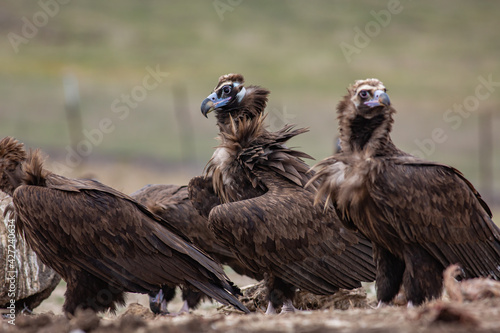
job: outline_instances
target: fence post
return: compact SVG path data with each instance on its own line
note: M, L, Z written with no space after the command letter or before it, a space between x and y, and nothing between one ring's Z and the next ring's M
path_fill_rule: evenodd
M65 107L66 115L71 146L73 151L77 151L77 147L78 143L82 141L83 137L83 129L81 112L80 107L80 98L79 93L78 80L74 74L70 73L66 73L63 77L63 84L65 100Z
M193 127L189 111L187 94L185 85L181 83L177 83L173 85L173 94L174 110L178 124L181 154L182 160L184 162L190 162L195 155L194 134Z

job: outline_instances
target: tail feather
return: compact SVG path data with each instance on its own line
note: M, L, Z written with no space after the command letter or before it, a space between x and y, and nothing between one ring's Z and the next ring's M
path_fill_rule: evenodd
M205 294L225 305L231 305L241 311L247 313L251 313L232 293L233 292L222 288L212 283L208 285L199 281L189 279L188 282Z

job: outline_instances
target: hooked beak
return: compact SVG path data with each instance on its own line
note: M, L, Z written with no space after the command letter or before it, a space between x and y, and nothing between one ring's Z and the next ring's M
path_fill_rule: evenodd
M214 103L211 99L207 98L202 102L201 107L201 111L203 115L208 119L207 114L211 112L215 109L214 104Z
M375 90L374 98L364 103L366 105L371 106L369 107L383 106L387 107L390 106L390 99L387 93L382 90L377 90L376 92Z
M161 288L156 294L152 292L152 293L149 294L149 298L150 308L153 313L157 314L161 313L161 304L163 301L163 292Z
M149 303L151 311L156 314L167 314L169 313L167 309L167 300L165 299L165 295L162 288L157 292L159 293L151 292L149 294Z
M222 106L226 105L227 103L231 98L232 97L229 97L221 99L218 98L216 93L215 92L211 94L202 102L201 107L201 111L203 115L208 119L207 114Z

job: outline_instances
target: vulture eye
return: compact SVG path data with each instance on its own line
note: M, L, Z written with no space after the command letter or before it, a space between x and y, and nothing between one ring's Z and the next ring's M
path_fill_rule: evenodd
M364 99L369 97L369 95L368 91L364 90L362 90L359 92L359 96Z
M227 85L222 88L223 93L227 95L228 94L231 92L232 87L229 85Z

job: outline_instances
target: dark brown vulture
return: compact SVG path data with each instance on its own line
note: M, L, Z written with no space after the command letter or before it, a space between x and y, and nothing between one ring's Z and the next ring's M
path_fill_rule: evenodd
M154 213L166 220L172 225L182 232L194 244L203 250L219 263L228 265L237 273L248 276L257 280L263 279L263 277L248 270L235 256L230 250L220 244L208 226L208 220L200 215L194 207L189 199L187 186L156 184L150 184L131 194L131 197L148 208ZM171 288L167 286L162 286L161 290L150 293L150 306L152 311L156 313L168 313L167 308L167 304L175 295L175 288ZM195 309L202 298L203 294L189 288L183 288L182 293L184 304L180 312L187 312L191 309Z
M393 143L390 136L395 110L391 105L384 85L377 79L359 80L348 89L348 93L338 105L338 116L342 151L318 164L315 168L317 172L312 181L317 186L317 179L322 183L318 188L318 201L327 198L325 204L333 206L345 224L367 236L374 243L374 256L377 267L377 297L380 302L387 303L393 299L403 285L409 304L418 305L426 300L438 297L442 290L442 276L445 267L457 263L464 269L466 278L485 276L500 278L500 232L491 219L490 209L469 181L457 170L449 166L420 159L398 149Z
M73 180L54 174L44 169L41 155L38 150L27 155L22 144L9 137L0 140L0 189L10 195L13 199L17 230L45 264L54 269L68 283L63 310L72 314L79 307L92 309L96 311L116 310L116 306L124 304L124 292L146 293L158 289L160 285L182 285L199 290L224 304L231 304L243 311L249 312L233 295L233 286L219 265L189 242L171 225L128 196L94 180Z
M216 149L207 166L206 176L192 179L189 185L190 195L194 205L203 213L208 214L210 226L216 235L249 269L265 275L269 304L267 313L275 313L275 308L282 305L282 312L295 311L291 302L297 287L315 294L333 294L340 288L350 289L362 286L360 281L373 281L375 277L375 268L372 257L371 243L359 234L345 229L334 212L324 213L322 208L314 206L314 190L303 188L311 176L308 165L300 158L310 158L307 154L287 147L286 142L291 138L308 130L287 126L276 132L269 132L264 124L264 112L269 91L257 86L244 87L244 78L238 74L230 74L221 77L217 86L203 103L201 108L203 115L215 110L221 143ZM219 197L221 204L217 206L213 196Z

